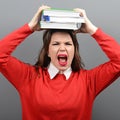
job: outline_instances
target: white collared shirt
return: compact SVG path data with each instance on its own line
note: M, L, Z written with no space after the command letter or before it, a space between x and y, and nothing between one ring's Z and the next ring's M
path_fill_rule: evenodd
M59 73L59 71L51 62L48 68L48 72L50 76L51 80L52 79ZM72 71L70 66L69 68L63 72L64 76L65 74L66 80L68 80L70 76Z

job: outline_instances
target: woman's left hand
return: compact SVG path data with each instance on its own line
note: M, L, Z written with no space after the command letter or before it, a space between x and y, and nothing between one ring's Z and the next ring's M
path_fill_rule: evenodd
M76 8L75 7L74 11L79 12L81 17L83 17L85 21L85 23L82 23L81 27L79 28L81 29L76 30L75 33L85 33L94 34L97 29L98 28L94 25L92 23L88 18L86 14L86 11L84 9Z

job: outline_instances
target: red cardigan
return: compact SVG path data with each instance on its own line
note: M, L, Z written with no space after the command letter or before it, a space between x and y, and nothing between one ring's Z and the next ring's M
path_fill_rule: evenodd
M21 61L16 58L11 56L11 54L20 43L28 36L34 32L29 29L28 23L25 25L3 38L0 42L0 70L3 75L13 84L18 91L20 96L22 107L22 116L23 120L90 120L91 116L92 108L95 97L105 88L113 82L118 77L120 70L120 47L118 43L110 36L102 32L102 30L98 29L95 34L91 36L96 39L96 40L99 45L106 54L110 60L109 61L94 68L90 70L83 69L77 72L72 72L70 78L66 81L62 75L57 75L54 80L50 80L50 79L47 69L39 68L40 76L38 76L34 66L25 63Z

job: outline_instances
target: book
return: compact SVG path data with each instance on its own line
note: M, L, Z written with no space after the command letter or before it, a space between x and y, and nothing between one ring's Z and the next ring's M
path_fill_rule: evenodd
M84 23L85 22L83 17L80 16L78 12L76 12L73 10L57 9L49 8L51 9L46 9L42 11L42 13L40 23L41 28L50 29L67 29L76 30L80 28L81 27L81 23Z
M40 24L41 28L46 29L63 29L76 30L80 28L81 27L81 23L64 23L54 22L50 22L40 21Z
M56 16L58 17L54 16L43 15L41 20L43 21L52 22L73 22L84 23L84 18L82 17L66 17L60 16L62 17L58 16L60 17Z
M60 16L67 17L80 17L80 16L79 12L75 12L74 10L60 9L54 8L49 8L51 9L46 9L42 11L42 14L46 16L46 15L49 16L57 16L62 17Z

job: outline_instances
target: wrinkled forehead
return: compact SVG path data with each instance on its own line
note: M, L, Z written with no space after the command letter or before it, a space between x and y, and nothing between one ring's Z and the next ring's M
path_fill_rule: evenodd
M68 34L72 34L73 32L73 30L60 29L50 29L48 30L50 34L51 32L51 35L55 33L63 33L66 34L64 33Z
M72 39L69 33L65 32L56 31L58 32L54 32L51 37L51 41L72 41Z
M61 38L61 39L63 38L61 37L66 38L72 39L73 43L76 44L75 41L76 43L76 35L75 35L73 30L69 30L63 29L65 30L61 29L49 29L45 31L43 35L43 43L45 44L49 44L51 41L51 37L53 39L54 37L54 39L58 38L56 39Z

